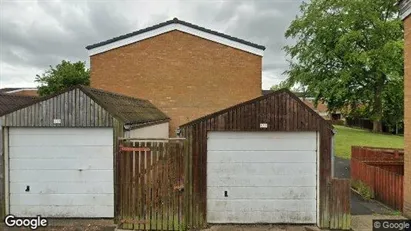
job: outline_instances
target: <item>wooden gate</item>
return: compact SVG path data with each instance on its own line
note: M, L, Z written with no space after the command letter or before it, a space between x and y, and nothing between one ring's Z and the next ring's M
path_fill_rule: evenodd
M350 230L351 226L351 207L350 203L351 199L350 180L348 179L342 179L332 178L330 184L329 191L329 195L331 199L329 207L330 221L330 229L335 230L333 229L342 230Z
M185 230L184 213L184 200L185 196L184 191L184 176L187 169L185 164L187 155L184 149L184 139L150 140L141 140L123 139L119 141L118 152L116 159L117 168L116 185L116 221L120 229L145 230Z

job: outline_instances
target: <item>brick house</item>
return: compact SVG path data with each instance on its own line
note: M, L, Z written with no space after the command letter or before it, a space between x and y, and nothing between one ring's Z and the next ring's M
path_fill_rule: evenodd
M404 136L405 142L404 165L404 213L407 217L411 218L411 105L410 107L411 101L411 0L401 0L400 3L401 18L403 19L404 25L404 89Z
M175 19L85 47L89 50L91 74L91 87L119 93L134 97L148 99L171 118L170 125L170 135L174 136L178 126L205 115L254 98L261 96L262 78L262 58L265 47L237 38L211 30L174 18Z
M0 94L10 94L24 96L30 96L34 97L38 96L37 88L1 88L0 90Z

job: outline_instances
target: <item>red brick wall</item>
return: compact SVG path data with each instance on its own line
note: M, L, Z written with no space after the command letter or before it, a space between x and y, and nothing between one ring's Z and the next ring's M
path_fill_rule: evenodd
M194 119L261 95L262 57L178 31L173 31L152 38L92 56L90 60L91 64L91 86L136 97L148 99L159 108L171 117L170 128L170 136L174 136L176 127Z
M404 214L411 218L411 16L410 16L404 20L404 30L405 42L404 47L405 55L404 59L405 61L404 65L405 71L404 81L405 101L405 119L405 132L404 136L405 140L404 168Z

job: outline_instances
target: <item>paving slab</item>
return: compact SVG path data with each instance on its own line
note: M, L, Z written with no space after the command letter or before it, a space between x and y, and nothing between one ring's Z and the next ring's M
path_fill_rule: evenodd
M206 229L203 229L203 231L321 231L315 226L293 225L214 225Z
M373 225L372 221L376 219L391 219L395 220L399 219L399 220L403 219L407 219L405 217L396 215L397 216L383 215L379 215L376 214L372 215L353 215L352 218L351 223L351 227L353 231L370 231L373 229Z
M390 215L396 212L385 205L374 200L365 200L359 195L353 191L351 193L351 215L371 215L373 214ZM338 178L350 178L350 160L337 157L334 157L334 176Z
M112 219L48 219L48 226L44 228L39 228L36 230L59 231L111 231L115 230L115 225ZM0 230L8 231L11 230L32 230L28 228L19 228L15 227L13 228L7 227L4 223L0 223Z

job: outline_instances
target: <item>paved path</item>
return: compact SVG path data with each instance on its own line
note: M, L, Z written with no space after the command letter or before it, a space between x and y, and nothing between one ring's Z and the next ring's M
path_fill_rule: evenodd
M387 219L393 220L400 219L402 220L407 218L400 216L378 215L354 215L356 216L352 216L351 223L351 227L353 231L371 231L373 228L373 220L380 219L384 220Z
M291 225L215 225L207 229L203 229L202 231L324 231L326 230L321 230L315 226L292 225Z
M372 230L372 219L405 219L401 216L392 216L395 212L375 201L365 201L356 193L352 192L351 199L352 227L353 230L359 231ZM50 227L40 230L79 231L112 231L115 227L111 220L87 219L50 219ZM312 226L275 225L246 225L248 226L234 225L221 226L215 225L205 231L263 231L267 230L274 231L278 230L281 231L309 231L320 230L316 227ZM341 178L350 178L350 161L342 158L335 157L334 164L334 177ZM0 224L0 230L21 230L19 229L14 229L6 228Z
M48 219L48 227L44 228L40 228L37 230L52 231L111 231L115 230L115 225L112 219ZM6 227L4 223L0 223L0 230L8 231L19 230L31 230L28 228L10 228Z
M374 214L387 215L391 215L395 212L393 210L375 201L368 201L364 200L361 196L356 193L352 191L351 198L351 215L370 215ZM334 164L334 177L341 178L350 178L350 160L341 158L335 157Z

